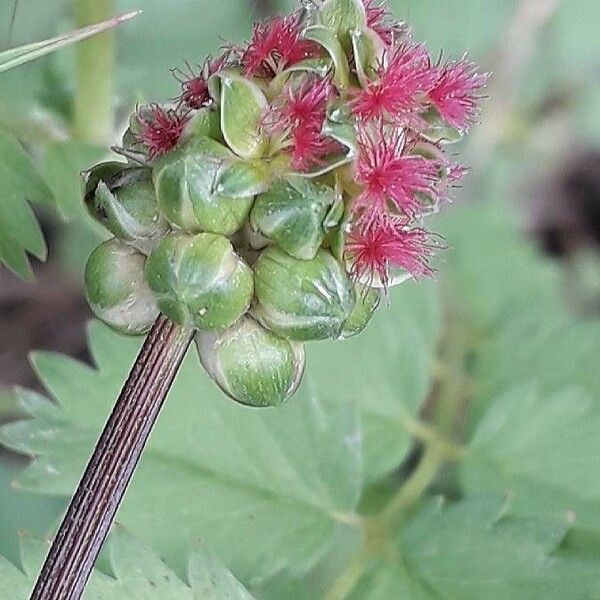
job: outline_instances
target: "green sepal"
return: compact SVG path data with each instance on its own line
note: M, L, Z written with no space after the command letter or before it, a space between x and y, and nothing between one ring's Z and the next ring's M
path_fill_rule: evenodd
M385 44L378 34L370 28L366 27L361 27L353 31L352 36L352 45L357 76L362 87L367 87L377 76L377 69L382 63L385 54L386 48Z
M211 139L204 137L195 137L157 160L153 169L153 177L159 205L164 214L170 222L185 231L194 233L202 231L230 235L241 228L246 220L252 204L252 197L239 198L227 196L216 193L215 184L224 165L239 160L226 147Z
M91 215L116 237L130 244L147 255L169 230L169 224L160 212L151 176L151 170L143 167L129 168L124 164L111 162L99 164L85 174L85 203Z
M344 48L349 50L351 46L351 36L354 31L367 25L367 17L364 3L360 0L325 0L318 11L318 19L320 23L338 37Z
M338 338L341 334L344 323L355 307L355 290L342 265L327 251L320 249L315 258L307 261L295 259L281 250L271 247L263 251L254 266L255 276L255 296L256 300L251 309L251 314L266 327L278 335L290 339L302 341Z
M221 117L221 131L228 146L239 156L246 159L261 158L267 150L268 140L261 128L261 122L265 111L268 107L268 102L262 90L254 83L233 70L223 70L211 77L211 89L213 94L218 91Z
M243 317L230 328L221 332L199 332L195 339L201 363L209 375L222 391L238 403L254 407L276 407L283 403L295 393L301 381L305 363L304 345L276 336L249 317Z
M381 300L381 291L377 289L369 288L360 284L356 284L356 304L350 315L344 323L340 338L346 339L358 335L365 329L379 305Z
M159 310L153 294L145 280L144 271L145 256L132 247L117 239L112 239L98 246L90 255L85 270L85 288L87 300L94 314L109 326L122 333L130 335L141 335L148 331L159 314Z
M343 89L348 87L350 79L350 70L347 58L341 43L333 30L321 25L314 25L307 28L304 33L304 38L310 41L317 43L325 49L332 59L334 68L333 81L338 89Z
M338 223L332 223L330 211L336 202L335 192L329 187L298 177L293 176L275 182L266 192L257 197L250 215L250 222L252 227L274 242L277 247L296 258L304 260L314 259L327 231Z
M247 160L249 161L236 160L236 161L222 168L215 183L215 190L218 194L231 197L242 198L247 198L252 197L265 191L270 185L272 178L272 174L270 169L268 163L260 160Z
M145 270L147 281L155 295L159 307L167 316L177 323L203 330L228 328L247 312L253 293L253 278L251 269L234 251L233 246L225 237L210 233L202 233L194 236L177 234L166 237L148 258Z

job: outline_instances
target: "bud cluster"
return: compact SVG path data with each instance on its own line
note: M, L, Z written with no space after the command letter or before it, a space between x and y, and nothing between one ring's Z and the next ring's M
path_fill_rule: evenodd
M115 236L92 253L86 272L87 296L97 317L124 333L141 334L148 330L160 311L177 323L195 328L201 364L224 392L239 402L254 406L279 405L297 389L304 369L303 341L347 338L363 331L379 304L381 291L408 278L432 275L430 259L439 242L423 225L423 219L437 211L465 170L448 159L446 146L460 139L477 115L479 97L486 80L467 59L434 63L424 46L413 41L410 31L373 0L314 0L294 14L256 24L251 41L242 47L231 46L202 66L174 72L182 90L174 104L142 106L132 117L120 150L128 162L102 163L86 173L86 203L92 215Z

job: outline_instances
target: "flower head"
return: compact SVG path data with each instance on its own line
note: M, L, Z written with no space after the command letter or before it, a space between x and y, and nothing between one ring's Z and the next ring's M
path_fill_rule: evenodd
M267 22L255 24L253 36L246 48L241 51L240 61L245 71L246 76L272 77L287 67L295 64L315 54L316 46L311 42L304 40L301 35L301 27L300 12L286 17L277 17Z
M176 110L171 109L167 109L157 104L153 104L148 107L144 107L137 112L136 118L140 127L140 131L137 137L137 141L147 149L149 158L153 159L168 152L176 146L188 121L188 117Z
M468 125L477 115L479 98L478 93L485 85L488 75L477 73L475 64L464 59L457 62L450 61L437 69L437 76L435 84L428 93L428 97L438 110L444 120L454 127L462 130L467 129Z
M416 45L406 42L390 50L379 69L378 79L369 84L367 88L356 92L351 102L351 107L354 114L362 120L370 120L384 118L397 124L404 125L411 123L415 115L424 110L425 106L423 100L426 95L433 87L437 80L437 73L431 65L430 57L423 45Z
M228 54L224 54L214 59L207 59L200 69L199 73L194 73L192 68L188 63L188 74L176 69L175 75L181 86L181 93L178 99L180 103L191 109L199 109L212 103L208 86L208 80L211 76L224 68L228 61Z
M387 7L378 0L362 0L366 11L367 21L367 26L376 32L387 45L392 45L406 30L403 24L394 21Z
M377 276L384 286L388 285L390 279L389 272L390 267L401 268L415 278L433 275L434 271L428 263L436 247L432 242L431 234L422 228L409 228L396 220L387 218L378 223L366 228L358 227L353 227L348 236L345 251L346 258L351 262L351 273L354 278L371 283Z
M309 78L298 86L291 85L287 87L278 106L272 108L265 117L265 126L273 133L285 133L288 141L286 149L291 155L293 168L300 171L320 163L324 157L338 150L338 144L331 138L324 136L322 131L326 116L327 106L333 92L333 87L330 78Z
M358 156L356 166L356 182L363 186L363 190L354 203L353 210L359 214L359 220L367 225L385 219L390 212L390 206L407 219L411 219L417 216L422 207L418 194L425 194L436 199L440 195L436 185L439 167L438 162L420 156L407 154L404 133L399 129L394 129L388 134L381 125L375 132L363 130L358 133Z

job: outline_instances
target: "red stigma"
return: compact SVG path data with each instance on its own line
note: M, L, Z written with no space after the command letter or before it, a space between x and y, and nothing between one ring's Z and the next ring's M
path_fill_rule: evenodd
M351 274L355 279L372 283L377 276L385 288L390 280L389 271L390 267L403 269L415 278L431 276L435 273L429 265L429 260L436 247L431 240L431 234L422 228L407 228L396 220L386 219L368 228L354 227L348 235L345 252L346 258L352 263Z
M444 120L458 129L465 130L478 114L478 93L485 85L488 75L477 73L475 64L464 59L457 62L449 62L445 65L437 69L437 80L433 88L429 91L428 98L435 106Z
M378 0L362 0L365 8L367 20L367 26L377 33L384 42L388 45L392 45L406 30L402 24L395 22L387 8Z
M175 75L181 85L182 92L178 99L180 103L191 109L199 109L212 103L208 87L208 79L214 74L221 70L227 65L228 59L228 54L225 54L213 60L207 59L198 73L194 73L193 69L188 64L188 69L189 73L184 73L180 71L175 71Z
M310 78L297 88L288 87L282 96L283 99L281 105L273 109L266 115L265 122L266 127L273 133L281 133L286 132L288 137L288 150L291 155L293 168L299 171L303 171L317 164L321 163L323 158L339 149L339 144L330 138L323 136L322 131L326 117L327 105L333 91L333 87L329 78L318 79Z
M136 119L140 126L140 132L138 136L138 142L145 146L148 152L148 158L153 159L166 153L176 146L182 134L184 128L188 120L188 117L179 113L175 110L163 108L156 103L138 111Z
M363 190L356 200L352 210L360 214L359 220L367 226L383 219L390 214L390 207L398 211L398 215L411 219L418 215L423 206L417 194L423 193L435 199L440 195L435 185L439 167L437 162L420 156L405 154L405 138L402 130L395 129L386 135L381 125L376 134L368 133L364 130L358 132L358 154L356 166L356 181L363 186Z
M390 51L389 56L384 57L384 63L379 70L379 78L371 83L366 89L356 92L351 102L353 113L362 120L370 120L383 118L404 126L414 120L414 116L425 109L423 101L426 95L433 87L437 80L437 73L431 65L430 58L425 48L421 45L412 45L405 43Z
M242 52L240 60L247 76L273 77L286 68L316 54L317 48L313 43L302 39L300 13L285 17L277 17L271 20L255 25L252 39L248 45Z

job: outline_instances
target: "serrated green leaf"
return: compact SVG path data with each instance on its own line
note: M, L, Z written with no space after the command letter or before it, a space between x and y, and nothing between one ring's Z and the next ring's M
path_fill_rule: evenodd
M25 529L33 532L37 535L45 535L51 525L58 517L64 506L63 499L43 497L17 489L11 484L27 464L25 460L4 450L0 454L0 496L1 500L0 521L0 555L14 562L19 561L19 548L17 536L17 532Z
M0 52L0 73L16 67L46 55L61 48L75 43L111 29L124 22L138 15L141 11L137 11L117 17L92 25L49 39L13 48Z
M252 600L250 593L204 549L197 547L189 559L186 584L148 548L135 539L121 527L117 526L110 536L107 550L111 575L98 570L93 573L82 598L92 600L162 600L166 598L170 600ZM23 533L21 539L21 561L24 573L0 555L0 596L12 600L27 600L49 545Z
M308 380L294 400L281 409L257 412L241 407L225 398L202 372L196 356L189 354L142 460L118 520L150 543L170 562L181 566L181 548L199 535L243 581L259 581L277 572L304 573L328 550L335 532L345 527L358 502L361 488L361 439L351 401L334 407L322 403L323 385ZM16 483L36 492L65 495L71 493L123 381L139 346L95 324L91 334L91 351L100 370L91 369L63 356L36 354L33 363L60 407L48 404L43 408L26 395L23 399L36 415L34 419L5 426L0 435L2 443L37 456Z
M35 169L28 155L16 139L7 132L0 130L0 265L3 261L9 268L22 277L28 277L32 274L25 253L29 253L43 260L46 256L46 245L38 223L28 202L49 203L53 197L51 192Z

